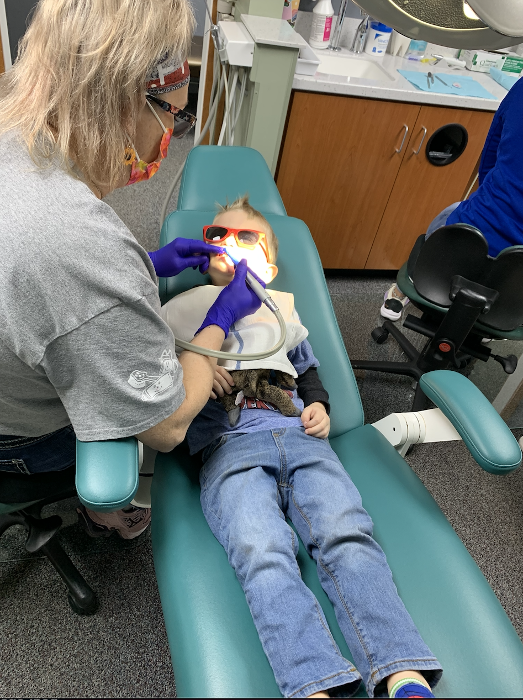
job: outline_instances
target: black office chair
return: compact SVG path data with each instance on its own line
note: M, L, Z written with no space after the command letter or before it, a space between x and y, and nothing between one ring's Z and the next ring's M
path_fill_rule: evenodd
M12 525L23 525L28 532L25 547L28 552L45 554L66 585L68 592L68 602L75 613L87 615L92 614L98 609L98 600L96 595L73 564L55 537L63 521L57 514L41 519L41 511L44 506L76 495L75 480L76 469L74 465L62 471L28 475L0 472L0 536Z
M505 249L495 258L488 257L488 243L478 229L463 223L441 227L426 240L424 234L418 238L406 264L398 271L397 286L422 313L421 318L408 314L402 325L429 338L421 352L416 349L393 322L387 320L372 332L373 339L379 344L383 344L391 333L409 359L405 362L352 360L353 368L392 373L409 376L418 381L424 373L438 369L464 370L473 357L486 362L491 357L502 365L506 373L514 373L518 360L513 354L506 357L493 354L491 349L481 342L484 338L523 340L523 246L515 246ZM411 411L426 409L426 397L417 385Z
M125 507L133 500L139 485L139 467L140 461L138 441L133 437L100 441L82 442L76 439L76 464L62 471L26 475L0 471L0 536L12 525L22 524L27 530L26 551L33 553L39 552L46 555L66 585L69 603L74 612L86 615L94 613L98 607L97 596L83 578L54 537L61 525L61 518L56 515L42 519L41 512L44 506L76 495L85 506L95 511L110 512Z

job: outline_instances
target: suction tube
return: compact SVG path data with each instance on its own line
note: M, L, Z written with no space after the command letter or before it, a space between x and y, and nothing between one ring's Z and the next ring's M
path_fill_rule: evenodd
M188 351L207 356L215 357L219 359L241 361L260 360L271 356L278 352L284 345L287 331L285 322L276 304L267 291L255 278L248 270L246 276L246 281L257 296L272 312L276 317L278 321L281 335L279 341L270 349L264 352L239 354L212 350L175 338L175 345L180 347ZM227 252L234 264L238 264L238 261L233 258L229 252Z

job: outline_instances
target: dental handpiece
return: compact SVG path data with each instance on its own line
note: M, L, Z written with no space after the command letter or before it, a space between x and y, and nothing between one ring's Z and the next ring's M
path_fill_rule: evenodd
M278 321L280 329L280 339L273 347L266 351L258 353L234 353L212 350L175 338L175 345L180 347L185 350L210 357L215 357L222 360L247 361L254 361L264 359L275 354L285 345L287 330L286 324L277 305L271 297L267 290L263 287L249 270L247 270L246 277L246 281L259 299L263 303L269 308L276 317ZM236 266L239 262L228 251L224 251Z

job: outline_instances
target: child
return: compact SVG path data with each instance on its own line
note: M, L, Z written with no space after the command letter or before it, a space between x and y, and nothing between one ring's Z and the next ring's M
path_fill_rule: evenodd
M293 400L302 416L287 416L246 401L237 424L231 428L224 407L214 399L232 391L234 380L224 366L217 367L211 399L186 433L191 453L202 450L203 467L200 474L202 507L212 532L224 547L244 591L264 649L284 697L341 697L355 694L363 677L369 697L434 697L430 690L441 678L441 666L425 644L398 595L383 552L372 538L372 523L351 480L329 444L329 398L317 375L318 362L303 333L290 334L301 339L286 355L297 376ZM250 268L267 284L276 277L277 239L265 218L242 197L222 209L204 235L222 246L234 248L234 258L246 258ZM307 549L317 562L320 580L335 609L336 617L358 668L342 657L317 600L302 580L296 560L298 541L284 518L290 518ZM234 267L226 255L211 256L209 272L213 285L226 286L234 276ZM299 319L291 313L292 321L299 324Z

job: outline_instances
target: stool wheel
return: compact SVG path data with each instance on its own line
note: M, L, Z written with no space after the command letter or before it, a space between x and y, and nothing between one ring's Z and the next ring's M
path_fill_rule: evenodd
M383 344L387 339L389 335L389 331L382 327L379 327L374 329L371 333L372 337L377 344Z

